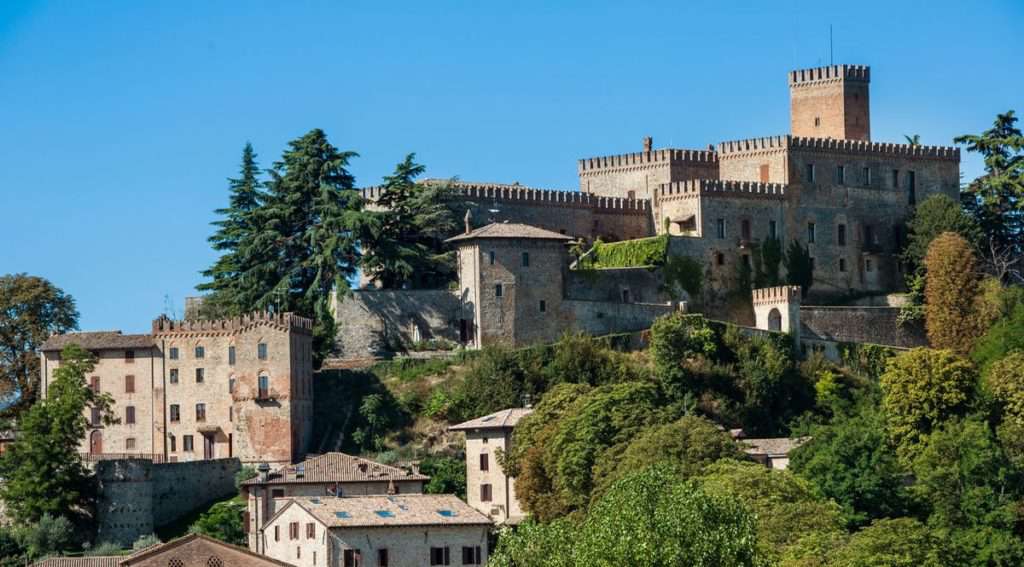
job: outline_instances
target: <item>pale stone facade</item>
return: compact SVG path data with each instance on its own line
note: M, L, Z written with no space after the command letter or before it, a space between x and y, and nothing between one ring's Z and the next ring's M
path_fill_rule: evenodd
M256 314L228 320L206 321L172 321L163 317L154 321L150 335L123 335L118 332L76 333L51 337L41 351L41 370L45 393L60 363L60 348L74 342L94 352L98 358L89 382L114 400L112 410L119 423L108 425L96 422L82 443L82 452L96 458L134 456L163 461L183 461L235 457L244 462L288 463L303 454L310 441L312 426L312 321L289 314Z
M467 503L498 524L519 522L526 516L518 500L515 489L515 478L506 474L498 460L499 454L508 452L511 448L512 434L517 423L533 410L526 408L512 408L452 426L449 430L465 432L467 484Z
M488 535L491 524L489 520L452 495L403 495L330 498L295 498L288 501L268 523L262 532L264 555L299 566L360 567L416 567L428 565L485 565L488 557Z

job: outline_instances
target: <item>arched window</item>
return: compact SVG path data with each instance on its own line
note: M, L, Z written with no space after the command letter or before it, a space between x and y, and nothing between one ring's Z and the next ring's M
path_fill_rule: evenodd
M782 319L781 314L777 308L772 308L768 315L768 326L769 330L774 331L781 331L782 323Z

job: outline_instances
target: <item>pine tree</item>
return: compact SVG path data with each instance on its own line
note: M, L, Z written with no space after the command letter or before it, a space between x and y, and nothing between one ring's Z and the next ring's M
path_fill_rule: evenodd
M445 183L416 183L415 179L424 173L425 167L415 162L415 154L409 154L396 168L393 174L384 178L383 189L377 203L382 210L373 214L368 227L367 248L362 268L385 289L437 287L448 282L454 272L452 252L444 250L443 240L455 231L457 223L455 214L451 207L451 187Z
M251 144L246 142L243 152L239 178L229 178L229 206L215 211L222 219L211 223L219 229L208 239L213 249L224 252L212 267L201 273L212 281L198 285L197 290L213 292L204 300L204 313L213 316L227 316L250 310L250 306L239 302L242 273L246 270L245 259L239 250L243 242L250 238L256 227L256 212L265 197L261 189L262 185L258 178L259 172L255 153Z
M342 152L329 143L323 130L316 129L289 143L289 148L269 172L271 177L262 206L253 211L253 232L239 242L238 252L245 268L240 277L236 301L250 310L254 308L296 312L315 319L314 344L318 360L326 355L334 341L334 326L329 307L332 292L344 293L348 288L348 281L356 272L360 256L358 244L365 225L361 197L353 188L355 179L346 169L355 152Z

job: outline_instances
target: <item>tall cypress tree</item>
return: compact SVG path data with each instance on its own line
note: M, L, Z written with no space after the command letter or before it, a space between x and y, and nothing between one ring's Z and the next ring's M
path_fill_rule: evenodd
M258 178L259 172L256 155L250 142L245 144L239 178L229 178L229 206L214 211L223 218L211 223L219 229L208 239L213 249L224 252L212 267L201 273L212 281L198 285L197 290L212 292L203 304L208 315L234 315L252 308L239 301L242 283L241 275L248 267L240 250L242 243L251 237L256 227L256 213L265 197L262 191L262 184Z
M415 179L424 173L425 167L415 162L415 154L409 154L396 168L393 174L384 178L384 184L377 204L382 210L372 215L366 240L366 251L363 267L381 286L388 289L437 287L446 284L455 272L452 253L444 248L443 240L455 232L457 224L450 183L417 183Z

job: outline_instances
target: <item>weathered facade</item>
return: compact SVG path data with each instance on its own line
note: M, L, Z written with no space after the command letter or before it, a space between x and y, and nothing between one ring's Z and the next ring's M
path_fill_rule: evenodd
M88 378L91 387L114 398L112 410L118 423L103 424L95 412L90 412L92 426L80 449L92 459L129 456L169 462L234 457L244 462L288 463L303 454L310 441L312 426L312 321L289 314L258 313L233 319L210 321L174 321L162 317L153 322L151 335L123 335L119 332L73 333L51 337L41 349L41 372L45 392L60 364L60 350L66 345L76 343L96 355L95 367Z
M466 447L467 493L468 504L488 517L497 524L520 522L525 516L515 492L515 478L506 474L499 462L499 454L507 454L511 449L512 433L517 423L533 410L526 408L512 408L452 426L449 430L465 432Z

